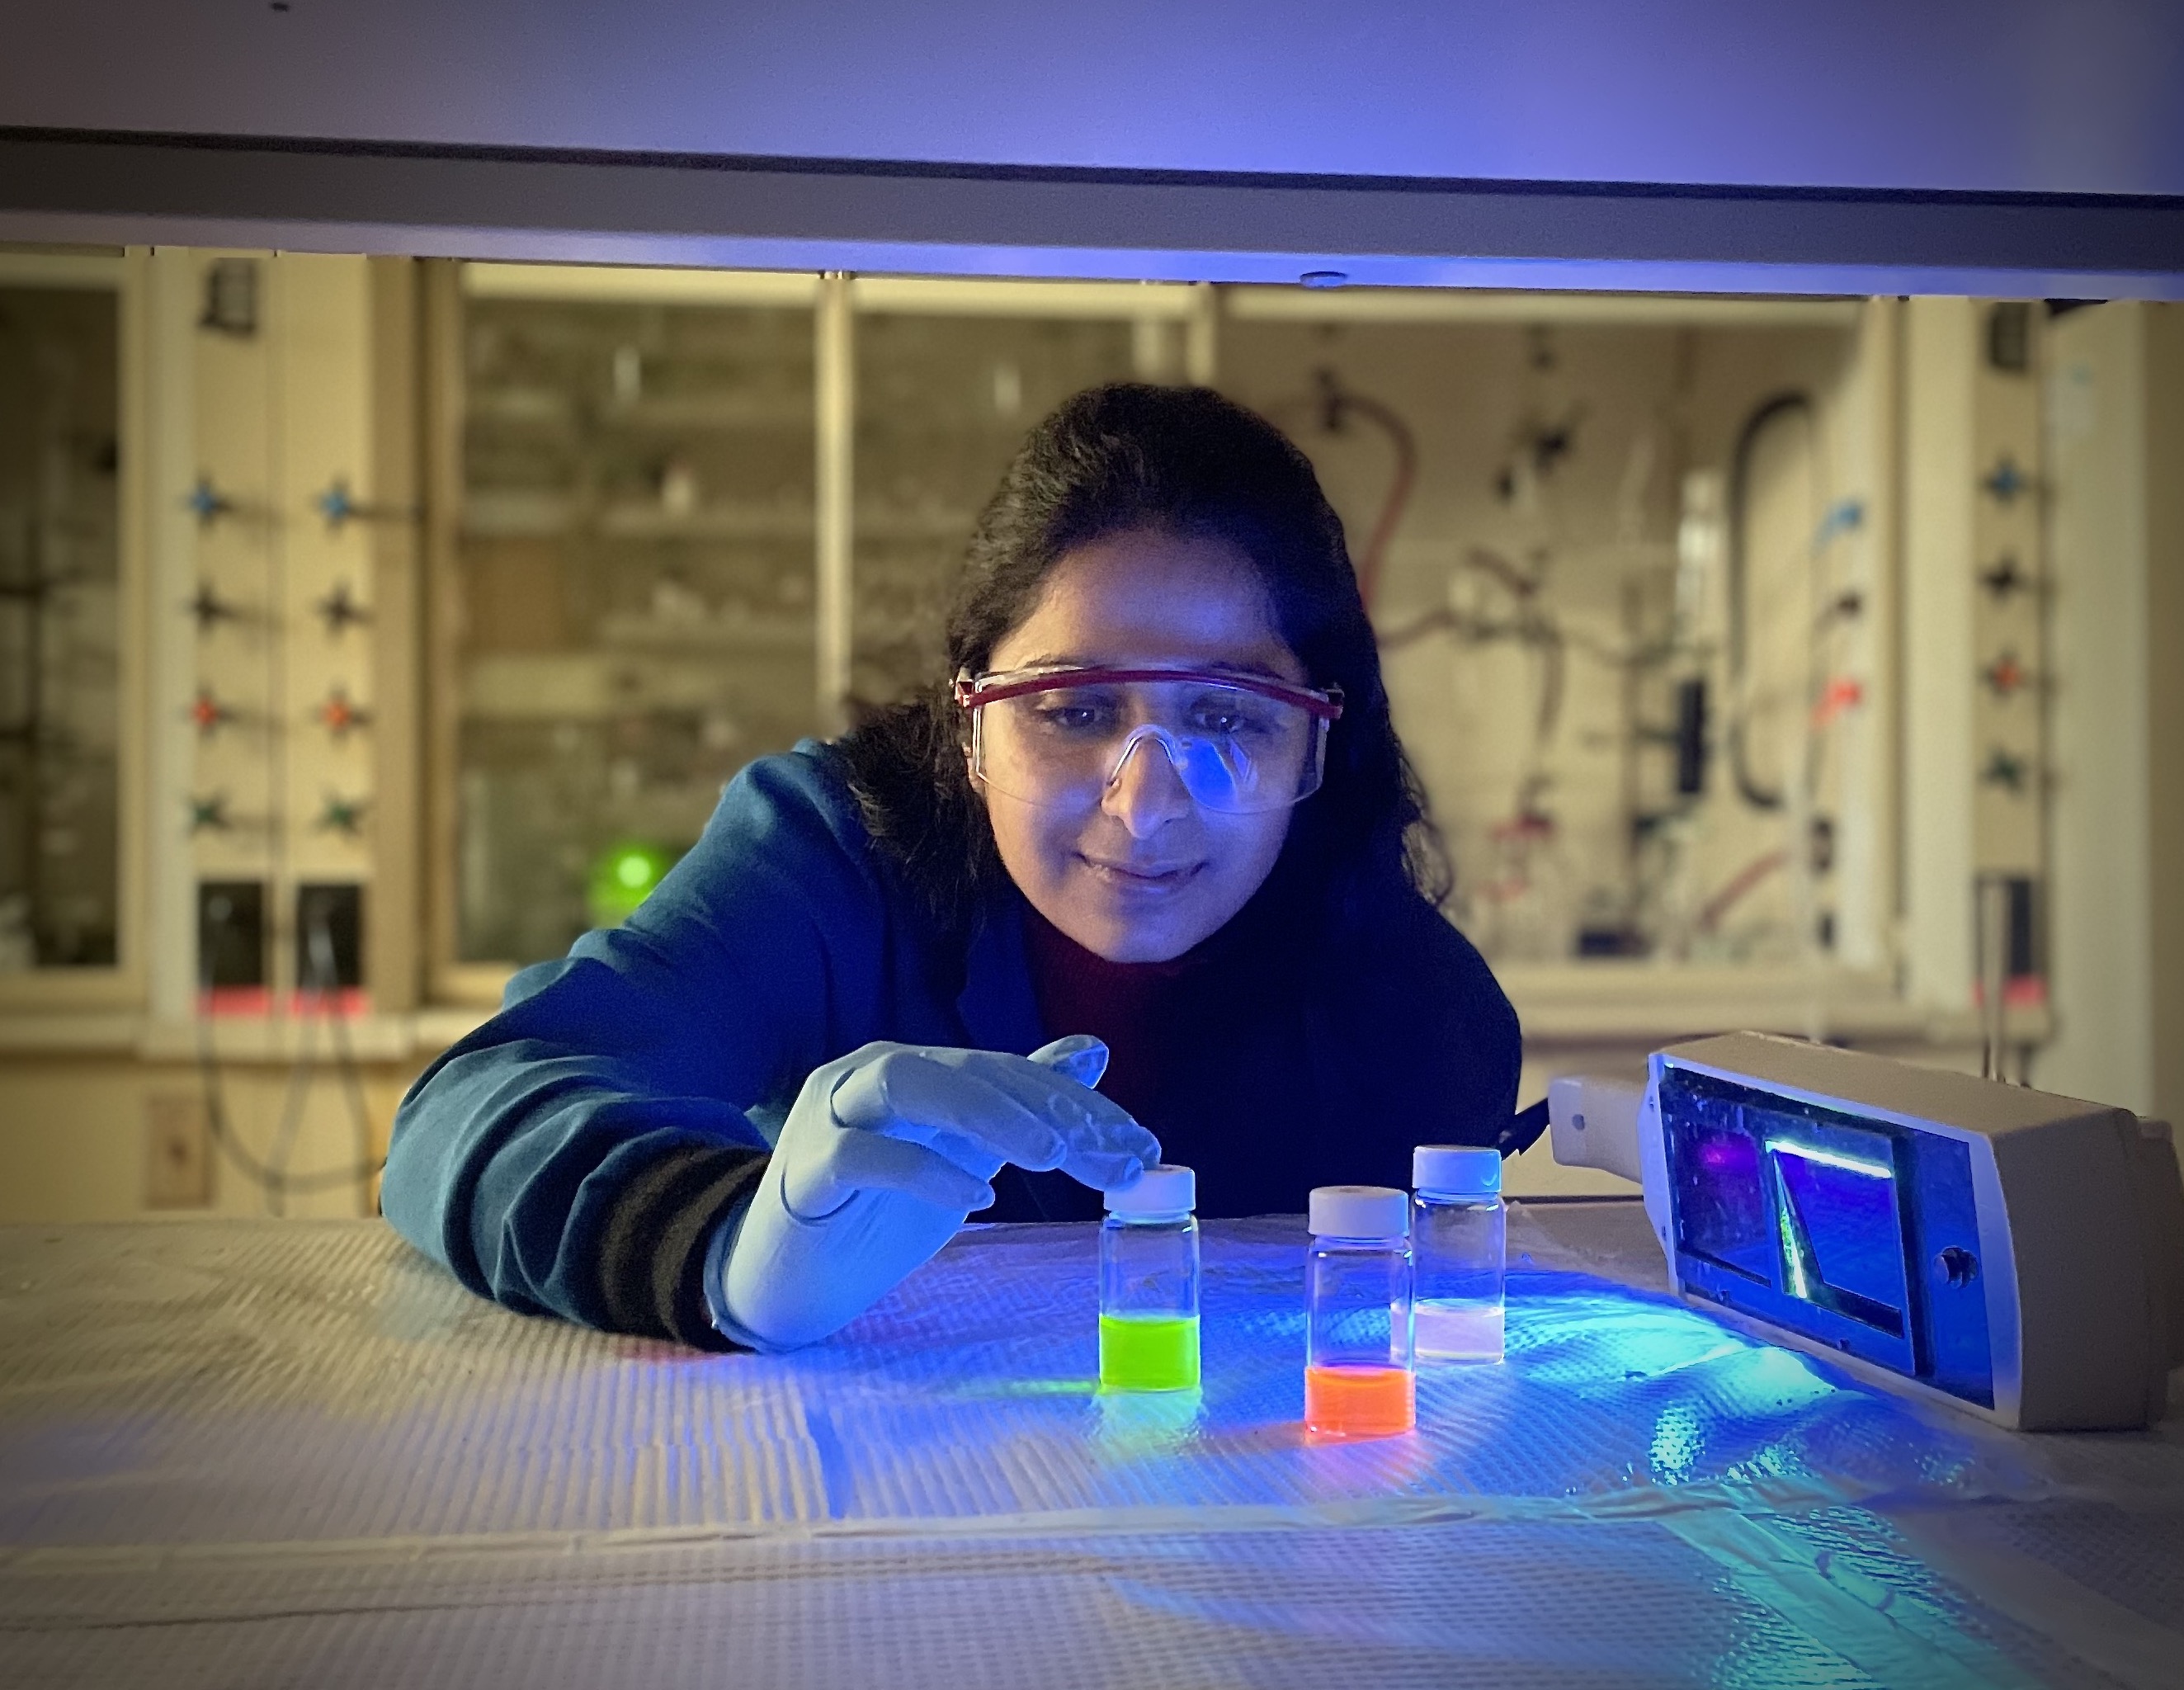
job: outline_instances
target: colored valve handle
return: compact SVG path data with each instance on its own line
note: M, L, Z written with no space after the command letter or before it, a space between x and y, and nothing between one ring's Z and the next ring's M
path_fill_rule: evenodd
M337 686L332 689L314 712L316 719L336 740L344 739L352 732L368 725L371 719L371 713L349 698L345 689Z
M235 501L216 489L209 477L201 474L191 490L184 498L183 503L197 517L201 527L209 527L219 518L233 513L237 507Z
M2029 574L2024 571L2014 555L2005 554L1992 566L1982 572L1980 577L1981 583L1997 602L2005 600L2016 592L2031 590L2036 583Z
M2009 505L2020 496L2031 492L2034 483L2030 475L2020 467L2010 455L2005 453L1980 484L2002 505Z
M2014 651L2005 650L1981 671L1981 678L1997 699L2007 699L2031 683L2031 677Z
M2014 795L2021 795L2026 789L2031 773L2028 760L1997 746L1992 749L1981 775L1982 783L2000 787Z
M412 520L417 513L411 510L379 505L356 499L344 477L337 477L312 501L326 522L330 532L338 533L348 522L398 522Z
M312 504L325 520L330 531L337 533L351 521L408 521L414 512L376 505L356 499L345 477L337 477L312 499ZM241 507L237 500L219 488L209 475L201 473L181 503L196 516L201 527L209 527L216 520L236 514Z

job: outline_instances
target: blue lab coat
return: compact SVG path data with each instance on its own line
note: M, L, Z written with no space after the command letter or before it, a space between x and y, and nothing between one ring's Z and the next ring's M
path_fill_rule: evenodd
M708 1347L723 1346L707 1314L702 1268L711 1235L746 1202L786 1112L811 1070L876 1039L1027 1052L1071 1029L1042 1028L1025 955L1021 895L1008 889L964 933L944 930L868 835L837 751L811 740L738 774L697 845L623 927L585 934L566 958L525 968L510 981L501 1011L432 1064L399 1107L382 1185L382 1211L404 1236L476 1291L512 1308ZM1347 943L1285 967L1278 933L1256 949L1212 1009L1172 1127L1198 1168L1201 1215L1298 1211L1318 1183L1407 1184L1409 1148L1420 1142L1495 1143L1515 1103L1519 1040L1515 1014L1476 951L1436 911L1407 891L1388 896ZM1053 1174L1001 1186L1021 1213L1053 1213Z

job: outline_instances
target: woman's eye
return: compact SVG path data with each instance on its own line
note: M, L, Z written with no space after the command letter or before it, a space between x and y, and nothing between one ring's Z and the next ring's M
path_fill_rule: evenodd
M1098 730L1106 726L1113 713L1109 707L1098 702L1058 700L1044 704L1037 711L1038 720L1045 726L1060 732L1079 733Z
M1198 700L1190 711L1190 720L1195 731L1231 737L1260 733L1267 725L1265 711L1253 708L1250 700L1218 697Z

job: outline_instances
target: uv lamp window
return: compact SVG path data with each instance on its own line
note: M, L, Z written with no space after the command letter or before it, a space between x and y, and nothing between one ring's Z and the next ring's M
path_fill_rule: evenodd
M1774 1325L1814 1343L1992 1408L1993 1382L1969 1156L1963 1144L1880 1120L1859 1119L1697 1073L1670 1068L1661 1074L1660 1102L1678 1279L1686 1291Z

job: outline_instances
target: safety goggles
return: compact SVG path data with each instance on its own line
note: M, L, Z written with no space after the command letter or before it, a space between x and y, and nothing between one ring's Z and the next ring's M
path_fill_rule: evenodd
M991 790L1042 808L1095 803L1117 780L1133 755L1163 752L1194 802L1210 812L1243 814L1285 808L1312 795L1323 780L1328 732L1344 708L1340 688L1315 689L1223 671L1059 666L958 676L953 694L970 719L971 773Z

